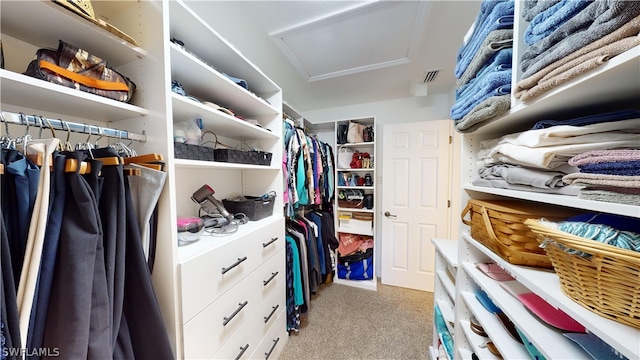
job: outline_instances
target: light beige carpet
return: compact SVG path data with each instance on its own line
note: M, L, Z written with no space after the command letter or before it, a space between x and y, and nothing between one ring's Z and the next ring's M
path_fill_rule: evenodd
M300 332L292 332L279 359L284 360L319 359L428 359L428 349L432 339L433 293L385 285L378 283L378 292L332 283L322 285L318 292L312 296L310 311L302 320Z

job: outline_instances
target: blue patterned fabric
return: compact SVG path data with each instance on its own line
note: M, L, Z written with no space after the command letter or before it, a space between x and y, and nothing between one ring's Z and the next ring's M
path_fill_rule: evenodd
M628 231L622 231L607 225L599 224L592 224L581 222L565 222L559 224L558 230L563 231L581 237L597 241L601 243L607 244L624 249L640 252L640 234ZM572 249L564 249L569 253L585 257L589 257L591 255Z

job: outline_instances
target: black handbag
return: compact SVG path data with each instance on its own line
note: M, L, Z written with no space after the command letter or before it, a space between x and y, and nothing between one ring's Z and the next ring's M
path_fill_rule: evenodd
M339 124L337 127L337 135L336 133L337 139L337 144L345 144L347 143L347 139L348 125L344 124L345 125Z

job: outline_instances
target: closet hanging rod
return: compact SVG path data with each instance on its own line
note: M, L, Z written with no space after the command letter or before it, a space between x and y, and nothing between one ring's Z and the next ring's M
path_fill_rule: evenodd
M134 141L145 142L147 137L145 133L140 134L118 129L109 128L81 123L67 121L59 119L53 119L35 115L29 115L5 111L0 111L0 122L30 126L47 129L52 128L55 130L67 131L79 133Z

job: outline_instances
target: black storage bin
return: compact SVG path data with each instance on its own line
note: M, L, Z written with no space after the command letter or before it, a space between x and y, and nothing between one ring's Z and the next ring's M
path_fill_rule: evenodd
M174 157L180 159L211 161L215 161L214 149L210 147L203 146L184 143L174 142Z
M265 197L244 196L247 200L245 201L237 201L225 199L222 200L224 206L231 214L244 213L250 221L256 221L272 215L274 205L275 195L270 194L268 197L264 198Z
M214 153L216 161L223 162L240 163L247 164L260 165L264 165L268 166L271 162L272 153L265 152L259 151L247 151L232 149L214 149Z

